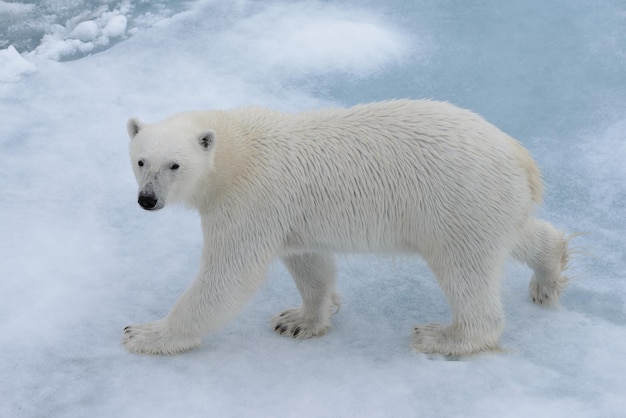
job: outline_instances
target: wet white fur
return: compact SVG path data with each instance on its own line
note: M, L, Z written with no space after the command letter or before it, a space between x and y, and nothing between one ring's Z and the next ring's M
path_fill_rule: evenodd
M335 292L336 270L333 253L407 253L421 255L435 275L450 304L452 323L419 325L414 330L413 347L420 352L457 356L496 348L505 323L500 297L501 270L507 256L512 255L535 270L530 286L531 299L540 304L553 304L567 281L562 274L569 255L564 235L545 221L534 219L534 208L541 201L542 185L538 169L526 150L514 140L472 112L442 102L398 100L288 115L260 108L183 113L149 126L136 119L129 120L130 155L141 192L149 188L160 204L180 202L200 212L204 238L201 267L193 284L184 292L166 317L156 322L126 327L123 343L131 352L169 355L198 347L203 337L235 316L263 282L269 263L277 256L286 264L302 296L302 306L277 315L273 321L276 332L300 338L323 335L331 325L330 317L340 304Z

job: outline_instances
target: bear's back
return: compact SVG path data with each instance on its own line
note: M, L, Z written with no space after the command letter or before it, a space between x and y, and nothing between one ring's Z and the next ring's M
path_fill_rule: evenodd
M337 245L366 250L374 243L383 247L398 248L416 236L442 233L443 220L466 219L481 226L499 224L506 229L512 218L523 219L533 207L527 171L519 154L523 148L515 141L476 114L446 103L431 101L396 100L362 105L344 109L332 109L293 114L268 112L264 115L272 122L256 122L262 127L250 141L261 151L265 169L257 183L265 194L258 199L275 199L280 213L289 214L282 222L297 225L293 230L301 230L300 237L313 236L329 248L341 241L338 231L351 231L344 236L352 241ZM507 214L494 213L495 205ZM262 120L262 110L254 120Z

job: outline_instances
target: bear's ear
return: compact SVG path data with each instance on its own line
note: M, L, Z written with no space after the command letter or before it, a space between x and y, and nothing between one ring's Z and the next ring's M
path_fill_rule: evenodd
M132 118L128 120L127 125L127 129L130 139L133 139L139 132L142 128L143 128L144 124L142 121L137 118Z
M198 141L203 148L207 150L210 150L213 146L215 142L216 136L216 132L213 130L209 129L200 133L198 136Z

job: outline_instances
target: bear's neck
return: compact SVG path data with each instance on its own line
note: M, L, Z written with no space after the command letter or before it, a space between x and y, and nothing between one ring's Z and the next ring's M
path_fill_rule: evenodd
M243 113L241 109L230 111L220 112L220 117L211 122L211 126L206 127L216 131L216 140L212 168L203 180L203 191L195 196L199 200L193 205L197 208L214 208L215 204L227 203L236 198L241 198L243 191L255 189L257 180L263 175L268 159L266 152L267 146L266 141L271 129L265 123L267 119L250 110ZM259 112L264 110L259 108Z

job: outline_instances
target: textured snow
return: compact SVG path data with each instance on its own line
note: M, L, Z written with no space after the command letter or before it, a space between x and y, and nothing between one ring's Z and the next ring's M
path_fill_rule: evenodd
M9 46L9 47L0 51L0 82L14 82L19 80L23 74L27 74L36 71L36 66L22 57L13 46Z
M68 37L80 40L81 41L89 41L93 40L97 37L100 32L100 29L95 21L85 21L78 24L70 33Z

